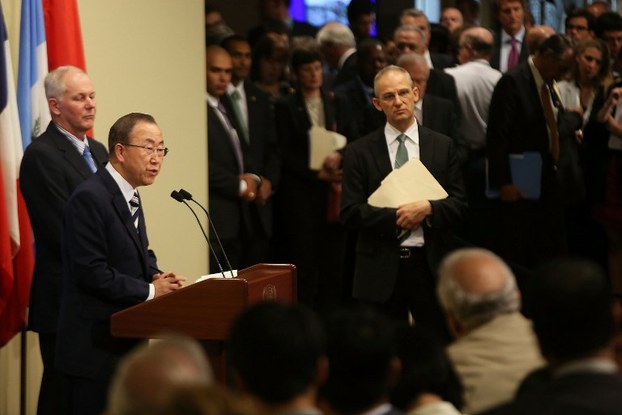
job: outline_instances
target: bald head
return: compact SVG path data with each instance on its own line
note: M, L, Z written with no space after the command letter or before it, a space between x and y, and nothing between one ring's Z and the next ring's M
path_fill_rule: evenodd
M534 54L540 46L546 39L555 34L555 30L549 26L545 25L539 25L533 27L529 29L526 35L525 40L528 50L530 54Z
M206 48L206 67L207 71L206 80L208 93L215 97L219 97L225 94L227 86L231 81L233 67L231 58L228 52L223 48L219 46L210 46Z
M484 59L489 60L492 54L494 41L492 33L488 29L481 27L472 27L462 32L460 36L459 43L460 47L458 55L458 61L462 64L478 59Z
M463 249L454 252L444 259L439 270L439 276L438 293L440 301L447 313L452 315L462 328L471 330L484 324L501 314L518 311L520 304L520 297L513 274L506 264L497 256L491 252L483 249Z

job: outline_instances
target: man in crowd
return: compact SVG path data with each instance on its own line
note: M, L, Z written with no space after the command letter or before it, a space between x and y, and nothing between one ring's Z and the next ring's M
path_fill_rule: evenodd
M30 298L29 329L39 333L39 345L44 369L39 394L38 415L61 413L61 376L54 366L58 319L61 297L62 272L61 240L65 206L76 186L86 179L107 162L109 156L104 146L86 135L89 130L93 128L96 111L95 91L87 74L77 67L63 65L46 75L44 83L49 108L52 120L43 134L34 140L25 151L20 170L20 186L25 199L34 232L36 247L35 266Z
M66 206L62 244L63 272L63 290L59 320L56 357L56 365L63 374L63 402L66 406L62 414L99 414L104 409L110 380L120 358L137 344L133 340L113 338L110 331L110 317L118 311L179 289L186 278L159 270L154 252L149 249L145 220L137 188L153 184L162 166L163 159L167 152L161 130L151 115L132 112L120 118L110 129L108 145L110 162L77 187Z
M425 58L430 68L434 68L440 70L452 66L453 62L451 57L449 55L437 53L430 53L428 49L431 38L431 29L429 21L426 15L422 11L415 9L408 9L403 11L400 20L400 24L403 25L414 26L423 32L423 49L420 51L412 51L414 52L422 54Z
M447 7L442 10L441 16L441 26L444 26L450 33L454 33L458 28L462 27L463 23L463 18L462 14L460 10L454 7Z
M395 66L388 66L379 72L374 81L375 96L372 102L377 110L384 112L387 122L385 126L348 146L344 158L341 220L348 228L359 231L353 287L353 298L372 304L397 320L406 321L409 310L417 323L427 326L446 339L448 335L445 322L434 294L435 282L433 271L446 251L452 249L452 227L461 223L466 206L461 174L451 139L418 125L414 115L415 103L420 96L407 71ZM367 199L380 185L383 179L394 169L415 158L420 160L449 195L445 200L416 200L396 208L380 208L369 205Z
M520 63L526 61L529 54L526 46L524 40L526 33L526 29L524 25L525 5L523 0L495 0L495 6L497 10L497 16L501 26L500 34L496 36L494 49L491 61L491 66L496 69L505 72L515 67Z
M368 0L351 0L347 8L347 12L348 24L356 39L357 44L366 39L372 37L376 15L376 7L375 2Z
M595 17L586 10L584 9L576 9L568 14L565 21L565 34L572 39L576 44L595 37L594 29L595 21Z
M328 66L328 82L324 83L332 89L339 85L344 83L356 76L357 70L357 56L356 43L354 35L348 26L338 22L328 22L319 30L316 38L319 44L321 52Z

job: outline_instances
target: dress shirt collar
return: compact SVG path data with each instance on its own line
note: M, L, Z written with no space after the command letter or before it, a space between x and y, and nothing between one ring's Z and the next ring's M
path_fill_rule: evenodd
M581 359L564 364L554 371L554 376L557 377L579 373L591 373L612 374L617 373L617 366L613 361L603 358L587 358L585 359Z
M129 209L129 203L137 189L133 188L127 181L114 167L112 163L108 162L105 167L112 177L117 184L123 195Z
M403 133L397 129L387 122L384 130L387 145L391 146L391 144L396 141L398 136ZM403 132L412 142L418 146L419 142L418 126L416 118L413 123L407 130Z
M518 41L518 42L521 46L523 43L524 38L526 30L524 26L522 26L518 33L513 37ZM503 30L501 30L501 43L504 44L509 44L512 38L512 37Z
M427 63L429 68L432 69L434 68L431 58L430 52L427 48L426 50L422 56L423 56Z
M219 100L219 98L207 93L207 101L210 106L214 108L218 108Z
M237 90L240 95L241 99L245 99L244 81L239 81L238 85L234 85L231 83L228 84L227 89L227 94L230 96Z
M66 137L77 150L79 154L83 154L85 147L89 147L87 137L85 134L81 139L75 136L63 128L59 125L55 123L55 125L60 132Z
M534 79L538 93L539 94L542 87L542 86L545 82L536 66L535 65L533 61L533 56L529 56L528 58L528 62L531 72L534 77Z
M354 48L350 48L341 56L338 62L337 68L340 69L342 68L345 62L350 56L356 52L356 49Z

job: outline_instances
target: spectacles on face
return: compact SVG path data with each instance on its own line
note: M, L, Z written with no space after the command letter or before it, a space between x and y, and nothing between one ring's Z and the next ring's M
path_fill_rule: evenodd
M404 88L399 90L395 93L386 93L381 96L379 99L388 104L394 102L397 96L399 96L400 100L404 100L409 98L411 93L412 93L412 89Z
M417 45L413 43L402 42L398 42L396 46L400 51L409 50L415 51L417 49Z
M578 32L588 31L588 27L586 26L582 26L578 25L568 24L566 27L566 31L575 30Z
M150 156L155 154L159 157L165 157L169 153L169 149L166 147L153 147L149 145L137 145L126 143L120 143L121 145L129 147L134 147L143 149L143 150L146 154Z

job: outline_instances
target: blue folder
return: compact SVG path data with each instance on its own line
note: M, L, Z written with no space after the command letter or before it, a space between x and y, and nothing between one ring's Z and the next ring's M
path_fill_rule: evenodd
M509 154L509 160L513 184L519 188L525 195L527 199L538 200L541 194L542 159L540 152L526 152L521 154ZM486 162L486 196L491 199L500 198L500 193L499 189L490 186L489 175L488 162Z

